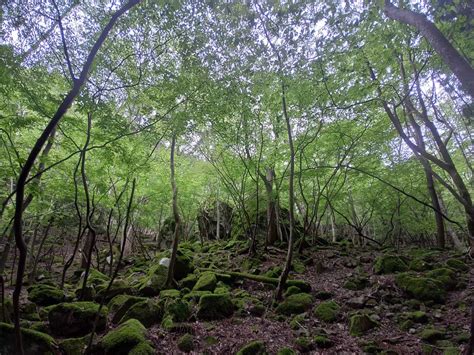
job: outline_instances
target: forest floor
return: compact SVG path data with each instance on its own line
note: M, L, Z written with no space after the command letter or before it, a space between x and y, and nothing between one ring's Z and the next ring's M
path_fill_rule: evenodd
M174 327L164 327L163 322L147 325L146 338L153 344L156 354L184 354L183 346L178 345L185 333L192 334L188 354L235 354L247 344L259 340L258 346L241 354L285 354L300 353L323 354L350 354L373 353L396 354L459 354L465 346L469 337L469 307L466 303L467 295L467 276L472 262L461 254L445 251L409 248L399 251L393 249L377 250L366 247L356 248L346 243L307 248L303 254L296 257L290 275L292 280L302 280L311 286L310 302L282 312L274 301L274 285L249 279L254 275L278 276L287 254L284 249L270 248L263 256L252 258L242 251L242 244L221 242L188 249L195 267L193 276L197 281L207 270L214 270L217 275L240 271L243 276L235 277L225 285L221 282L212 286L217 294L219 288L229 294L234 304L233 314L210 320L199 317L199 297L190 302L190 313ZM121 272L129 275L128 279L139 279L150 269L137 272L141 267L130 258L127 268ZM337 304L327 320L316 311L319 305ZM293 287L285 296L283 303L291 301L291 295L302 291ZM361 315L367 317L357 330L353 318ZM410 276L415 283L404 285L400 275ZM114 330L111 311L107 327L108 331ZM48 324L38 329L48 333ZM429 283L416 284L417 280L424 280ZM62 353L74 354L62 347ZM160 299L161 295L152 295L152 299ZM7 287L7 298L13 289ZM61 344L61 335L55 339ZM157 264L158 258L151 262Z

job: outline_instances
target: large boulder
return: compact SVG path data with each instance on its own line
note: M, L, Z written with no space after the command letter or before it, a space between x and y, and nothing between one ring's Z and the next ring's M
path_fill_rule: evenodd
M28 288L28 300L40 306L48 306L64 302L65 296L64 292L58 288L47 284L37 284L39 285L32 286Z
M147 300L147 298L127 295L117 295L108 303L108 307L112 318L111 318L113 323L118 323L130 307L137 303L142 302Z
M408 265L399 257L395 255L382 255L377 258L375 262L374 269L375 273L380 274L387 274L400 272L404 272L408 270Z
M59 352L58 347L53 338L47 334L29 329L21 328L23 346L25 354L58 354ZM14 326L10 324L0 323L0 354L15 354L15 339Z
M137 354L146 355L155 353L151 345L146 338L146 328L137 319L129 319L118 327L107 334L98 342L98 347L105 355L114 355Z
M294 294L287 297L283 302L279 304L276 310L279 314L289 315L302 313L310 309L313 302L313 299L311 295L307 293L297 293L299 294Z
M314 310L314 313L317 318L323 321L328 322L332 322L336 320L339 314L340 308L340 307L335 301L331 300L327 301L325 301L320 303Z
M73 302L71 303L63 303L50 307L48 314L48 319L50 328L53 334L64 336L82 336L92 331L94 321L100 305L92 302ZM108 309L104 306L100 311L96 327L97 332L105 329L107 324L107 319Z
M234 310L234 306L228 294L206 294L201 296L198 307L197 318L204 320L211 320L228 318L233 314Z
M440 303L444 302L446 295L446 291L441 282L431 278L414 275L407 273L403 273L396 276L395 281L398 287L401 289L409 296L420 301L432 301Z
M217 278L215 274L215 273L208 271L202 274L193 288L193 291L214 291L215 288L217 284Z
M378 326L378 323L370 318L370 316L366 314L355 314L350 317L349 328L349 333L353 336L359 336L364 334L370 330Z
M164 289L167 277L168 272L168 268L162 265L157 264L151 267L147 274L139 280L138 291L140 295L145 296L151 297L159 295L160 291Z
M145 327L149 327L160 322L163 316L163 308L161 304L155 300L151 299L143 301L134 304L126 311L120 322L122 323L130 319L136 319L142 323Z

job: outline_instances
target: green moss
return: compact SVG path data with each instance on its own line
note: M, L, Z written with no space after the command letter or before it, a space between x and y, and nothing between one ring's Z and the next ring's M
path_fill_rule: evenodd
M199 303L198 309L197 316L200 319L206 320L221 319L229 317L233 314L234 308L233 304L229 296L225 294L209 294L201 296Z
M318 291L315 296L316 299L323 300L327 300L333 297L333 293L332 293L328 291Z
M156 301L152 299L147 300L139 302L134 304L127 310L123 316L120 321L122 323L126 321L131 319L135 319L141 322L145 327L149 327L160 322L163 316L163 309L161 305Z
M90 269L89 272L87 282L89 285L98 286L106 282L110 281L109 277L104 274L101 272L95 269ZM84 278L85 274L84 270L81 275L81 280ZM81 284L82 286L82 281Z
M308 352L312 350L313 350L314 346L310 338L303 336L295 339L295 343L297 348L302 352Z
M127 353L137 345L143 342L146 342L145 333L146 335L146 329L137 319L130 319L118 327L107 334L100 340L98 345L107 354L119 353L120 354Z
M408 312L404 314L403 313L403 318L408 319L416 323L425 323L428 321L428 317L426 313L422 311L416 311L412 312Z
M178 299L170 299L166 301L164 309L165 309L165 315L170 316L176 322L183 322L188 320L191 314L191 309L189 303L185 301Z
M187 353L192 351L194 348L193 340L193 336L190 334L185 334L179 338L177 344L178 349L182 351Z
M0 321L7 323L11 322L13 318L13 304L11 299L7 298L6 298L3 305L0 304ZM2 317L6 316L5 317L5 318Z
M167 278L168 268L162 265L157 264L151 267L147 275L140 279L138 286L138 291L140 295L151 297L159 295L160 292L164 287Z
M183 296L183 300L188 301L192 301L199 302L202 296L204 295L213 294L209 291L191 291L191 292Z
M459 259L454 259L454 258L446 261L446 265L449 267L458 271L467 271L469 270L469 266L461 260Z
M335 301L331 300L329 301L325 301L321 303L315 308L314 313L316 317L323 321L328 322L332 322L336 320L338 316L340 309L340 307Z
M284 294L284 296L285 298L291 295L300 293L302 292L298 287L294 286L290 286L286 291Z
M304 315L300 314L299 314L295 316L294 316L290 322L290 327L292 330L296 330L300 329L302 324L304 320Z
M314 343L320 348L328 348L332 346L333 344L333 343L327 336L323 335L318 335L313 338Z
M135 304L146 300L146 298L127 295L117 295L108 303L108 307L112 316L112 323L118 323L122 318L129 308Z
M204 272L199 278L197 282L193 288L193 291L214 291L215 287L216 287L217 281L216 275L212 272Z
M172 299L180 298L181 294L179 290L175 289L168 289L166 290L162 290L159 295L160 299L165 299L174 298Z
M425 328L419 335L421 340L425 341L429 343L433 343L437 341L445 338L446 334L444 330L432 328Z
M40 284L32 287L28 288L28 300L38 305L43 306L48 306L60 303L64 301L65 295L63 291L55 287L48 285L44 284Z
M86 335L86 336L78 338L70 338L61 340L59 343L60 348L68 355L83 355L86 348L90 339L90 335Z
M48 318L51 330L54 334L66 336L81 336L90 332L97 313L99 309L99 305L92 302L75 302L71 303L63 303L50 307L48 314ZM96 330L99 331L105 329L107 322L107 317L108 311L107 307L102 307L96 326Z
M366 277L358 276L357 276L349 278L346 282L345 281L344 288L351 290L361 290L369 286L370 285L369 281Z
M377 322L373 321L367 314L355 314L350 317L349 326L349 333L353 336L359 336L364 334L368 331L378 326Z
M456 275L454 271L448 268L438 268L433 270L426 273L426 277L434 279L440 282L446 290L452 290L456 287L457 283Z
M432 267L432 265L428 262L421 258L415 258L409 263L408 268L413 271L417 271L419 272L431 269Z
M195 285L198 279L198 277L194 274L190 274L188 275L180 281L179 286L180 284L180 288L187 288L192 289Z
M436 280L430 278L418 276L414 276L407 273L402 273L404 274L397 275L395 279L397 286L410 296L418 300L423 301L432 301L442 303L446 296L446 292L444 288L442 283Z
M384 255L378 257L375 262L374 269L375 273L380 274L386 274L400 272L408 271L408 267L404 261L399 257L395 255Z
M249 343L242 347L237 353L237 355L262 355L267 354L265 344L263 341L256 340Z
M295 355L297 354L293 349L287 348L282 348L278 350L277 355Z
M132 288L127 281L120 279L116 279L108 290L107 289L109 285L109 281L104 282L96 287L95 289L97 292L96 299L99 300L103 298L107 301L111 300L114 297L121 294L124 295L130 295L134 293Z
M140 342L131 349L128 353L128 355L152 355L156 354L156 353L155 349L151 346L149 342Z
M296 314L304 312L311 308L313 300L311 295L307 293L300 293L298 294L293 294L286 298L283 302L278 305L277 310L276 308L277 313L288 315Z
M28 329L21 328L24 350L26 354L54 354L58 353L57 349L57 345L52 337L44 333ZM1 346L0 349L3 354L15 354L15 338L13 325L4 323L0 323L0 342Z

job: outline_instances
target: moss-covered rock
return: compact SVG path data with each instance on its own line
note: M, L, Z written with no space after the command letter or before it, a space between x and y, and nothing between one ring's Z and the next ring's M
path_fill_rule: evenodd
M64 302L65 298L64 292L56 287L45 284L40 284L28 288L28 300L40 306L48 306Z
M408 267L406 263L399 257L395 255L384 255L378 257L375 262L374 269L375 273L380 274L387 274L407 271Z
M44 333L43 333L29 329L21 328L23 344L25 354L54 354L58 353L58 347L54 339L50 336ZM5 323L0 323L0 354L15 354L15 335L13 325Z
M285 298L294 294L297 294L303 292L298 287L294 286L290 286L285 292L284 295Z
M364 334L368 331L378 326L378 323L373 320L366 314L355 314L350 317L349 324L349 333L353 336L359 336Z
M164 312L166 316L170 316L174 322L184 322L188 320L191 314L191 308L189 303L183 300L179 299L170 299L165 302L164 308L165 312Z
M160 299L176 299L181 297L181 293L179 290L175 289L168 289L166 290L162 290L159 295Z
M409 270L420 272L424 271L429 270L432 268L432 265L427 261L421 258L416 258L412 260L411 260L409 264L408 265Z
M328 322L332 322L336 320L338 316L340 309L340 307L335 301L331 300L330 301L326 301L322 302L314 309L314 313L317 318L323 321Z
M99 271L91 268L88 275L87 282L88 285L92 285L95 287L101 285L110 280L110 278L106 275ZM81 273L79 282L82 288L82 283L83 279L85 276L85 272L84 269Z
M237 353L237 355L263 355L267 354L265 344L263 341L255 340L243 346Z
M237 315L242 317L250 315L258 316L262 316L265 312L266 308L260 300L254 297L247 297L233 298L234 307L235 305Z
M63 303L50 307L48 314L48 319L51 331L56 335L69 336L82 336L90 332L91 332L96 315L99 309L99 304L91 302L74 302L72 303ZM107 316L108 310L106 306L101 308L95 330L100 331L105 329L107 322Z
M83 355L85 352L86 346L87 348L90 338L90 334L86 335L87 336L76 338L72 338L64 339L59 341L59 346L60 348L65 354L70 355Z
M430 278L403 273L396 276L395 281L398 287L411 297L421 301L432 301L442 303L446 296L446 292L441 282Z
M452 269L446 268L438 268L433 270L426 273L426 277L431 278L438 281L442 284L443 288L447 290L452 290L456 288L457 282L456 274Z
M331 340L325 335L318 335L313 338L313 342L315 343L318 348L323 348L323 349L331 347L334 344L332 340Z
M141 297L126 295L116 295L108 304L108 308L112 317L111 319L113 323L118 323L130 307L139 302L147 301L145 297Z
M298 350L304 353L304 352L308 352L314 349L314 345L312 341L309 337L303 336L302 336L295 339L295 344Z
M177 345L178 349L182 351L187 353L192 351L194 348L193 340L193 336L190 334L185 334L179 338L177 342Z
M313 299L311 295L307 293L301 293L295 294L289 296L280 303L276 309L277 313L288 315L296 314L304 312L311 308L312 303Z
M155 355L156 353L155 349L152 346L150 342L140 342L131 349L128 353L128 355Z
M201 296L198 307L197 317L200 319L206 320L223 319L229 317L233 314L234 310L234 306L231 300L229 295L225 294L209 294Z
M370 284L368 278L361 276L355 276L350 278L345 282L344 287L345 288L351 290L361 290L369 286Z
M447 266L458 271L467 271L469 270L469 266L461 260L459 259L453 258L447 260L446 263Z
M106 355L130 354L133 350L135 354L141 354L137 350L151 349L150 346L146 339L146 329L137 319L129 319L118 327L107 334L99 341L98 346ZM140 348L136 348L140 345Z
M446 335L445 331L441 329L437 329L429 327L430 328L425 328L419 335L421 340L431 343L433 343L437 341L438 340L444 339Z
M402 316L404 319L408 319L416 323L425 323L428 321L428 317L426 313L422 311L416 311L412 312L407 312L402 315Z
M111 300L113 298L118 295L131 295L134 293L134 289L130 286L126 280L120 279L116 279L112 284L108 290L109 283L108 281L101 284L95 287L96 293L95 299L99 301L103 298L107 301Z
M135 319L139 321L146 327L150 327L155 324L159 323L162 319L163 315L163 308L160 303L152 299L148 300L139 302L132 305L125 313L119 322L123 324L126 320Z
M197 275L193 274L189 274L179 282L180 289L181 288L187 288L192 289L195 285L198 279Z
M296 355L297 353L293 349L285 347L278 350L277 355Z
M202 296L205 295L212 294L212 292L210 291L192 291L187 294L183 296L183 300L188 301L190 301L199 302Z
M194 270L194 265L192 259L192 257L188 255L184 249L181 248L177 250L177 252L176 259L174 269L174 278L178 281L184 278L189 274L191 274Z
M151 297L159 295L160 291L164 288L167 278L168 268L162 265L157 264L151 267L147 275L141 278L138 285L138 291L140 295L145 296Z
M217 279L215 273L211 272L207 271L209 272L204 272L199 278L197 282L193 288L193 291L209 291L213 292L216 287L217 283Z

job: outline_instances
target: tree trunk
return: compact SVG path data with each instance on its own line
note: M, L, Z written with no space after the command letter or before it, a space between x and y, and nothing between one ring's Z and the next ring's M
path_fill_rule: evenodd
M168 286L174 286L175 282L174 277L174 270L177 252L179 240L180 218L177 201L178 196L178 192L176 184L175 175L175 162L174 160L175 156L176 134L174 133L172 137L170 157L170 178L172 190L173 197L172 198L172 208L175 224L171 256L169 266L166 284Z
M390 1L385 0L384 13L390 18L415 27L425 38L446 64L452 71L461 83L466 92L474 99L474 70L468 62L451 44L437 27L423 15L409 10L399 8L393 5Z
M275 176L274 169L270 167L266 169L266 173L264 181L267 197L267 226L266 245L269 246L273 245L278 239L278 231L276 209L276 203L273 190L273 183Z

